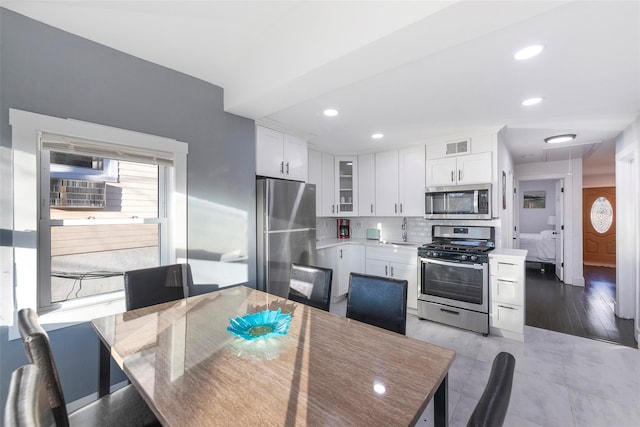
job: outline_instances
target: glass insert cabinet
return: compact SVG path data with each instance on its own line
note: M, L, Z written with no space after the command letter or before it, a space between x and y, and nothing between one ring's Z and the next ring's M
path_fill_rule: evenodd
M357 215L357 157L335 157L336 184L336 191L335 191L337 210L338 215L349 216L353 216Z

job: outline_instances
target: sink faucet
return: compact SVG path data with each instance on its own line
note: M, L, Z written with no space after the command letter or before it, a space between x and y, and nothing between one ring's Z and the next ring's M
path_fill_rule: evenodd
M403 218L402 227L402 241L405 242L407 241L407 218L405 217Z

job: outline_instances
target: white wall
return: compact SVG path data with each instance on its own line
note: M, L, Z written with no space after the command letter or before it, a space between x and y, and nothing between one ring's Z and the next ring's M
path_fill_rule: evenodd
M565 283L584 287L582 243L582 159L577 159L563 161L530 163L515 165L515 175L518 182L533 180L564 179L565 197L565 206L563 223L565 228L564 251L565 255L564 264L565 269L564 278Z
M555 184L557 180L543 180L521 181L518 195L519 225L519 232L524 233L538 233L543 230L548 230L556 227L547 224L549 216L555 216ZM545 198L546 200L544 208L524 208L524 193L528 191L546 191Z
M639 209L640 191L640 116L634 122L630 124L616 140L616 240L616 279L617 285L615 314L624 318L635 318L636 340L640 334L640 238Z
M606 174L588 175L590 174L583 175L583 188L588 188L611 187L616 187L616 179L615 172L610 174Z
M494 217L499 216L500 220L500 225L496 233L497 246L504 248L514 248L514 210L515 208L513 198L514 176L514 168L512 156L504 143L503 130L499 130L497 138L497 168L498 184L493 190L496 210L492 213ZM505 177L505 183L503 184L502 175L504 171ZM505 199L503 205L503 195Z

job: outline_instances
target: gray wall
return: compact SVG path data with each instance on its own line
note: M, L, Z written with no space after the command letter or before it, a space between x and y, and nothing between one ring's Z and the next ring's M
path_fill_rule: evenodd
M549 230L555 227L547 224L548 216L555 216L555 184L557 180L536 180L534 181L521 181L518 198L519 200L519 216L520 232L525 233L537 233L543 230ZM524 192L529 191L540 191L538 190L546 191L546 197L545 208L523 208L524 198Z
M0 134L2 148L11 147L11 134L8 122L8 108L14 108L62 118L72 118L172 138L189 143L188 172L189 221L188 226L189 241L204 234L214 243L217 237L203 220L191 221L192 217L203 218L200 205L191 203L196 199L226 206L247 213L245 231L250 283L255 283L255 174L254 121L223 112L223 88L131 56L59 30L0 7ZM90 325L86 323L53 331L50 335L67 401L70 402L95 392L97 388L98 340ZM27 362L20 340L9 341L6 326L0 329L0 400L3 411L10 374L17 367ZM12 246L10 231L2 230L0 245ZM201 259L201 252L216 252L205 247L194 248ZM112 378L115 383L124 377L117 372ZM4 282L1 286L12 286Z

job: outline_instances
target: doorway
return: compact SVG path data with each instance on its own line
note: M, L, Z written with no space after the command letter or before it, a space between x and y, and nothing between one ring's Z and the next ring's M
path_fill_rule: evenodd
M584 265L607 267L616 269L616 225L615 221L616 211L616 191L615 187L601 187L597 188L583 188L583 261Z

